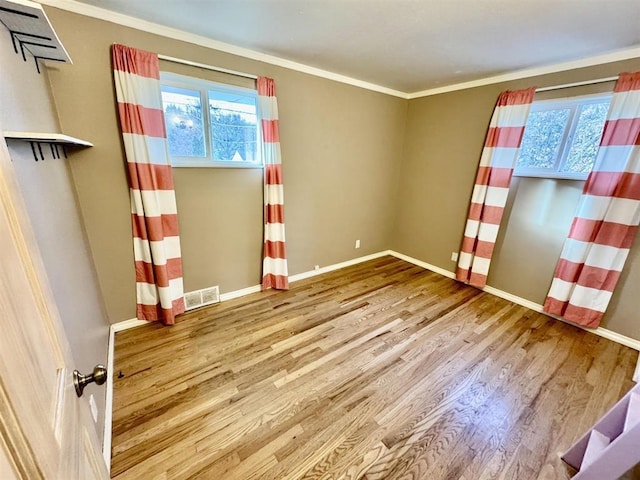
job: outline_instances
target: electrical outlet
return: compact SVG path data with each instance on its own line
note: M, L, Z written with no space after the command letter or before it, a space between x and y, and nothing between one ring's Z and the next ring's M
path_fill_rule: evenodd
M360 248L360 241L359 239L355 241L355 247L356 249Z
M451 255L451 261L457 261L458 259L458 252L452 252Z
M315 265L314 268L314 270L319 270L320 266L319 268L319 265Z

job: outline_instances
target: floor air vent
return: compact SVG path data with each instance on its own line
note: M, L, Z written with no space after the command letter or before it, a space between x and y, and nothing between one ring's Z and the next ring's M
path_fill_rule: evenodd
M219 289L218 285L200 290L189 292L184 295L186 310L189 310L219 302Z

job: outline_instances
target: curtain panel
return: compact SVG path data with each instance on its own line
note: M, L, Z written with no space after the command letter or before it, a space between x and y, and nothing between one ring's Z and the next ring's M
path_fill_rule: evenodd
M564 245L544 307L544 311L581 325L594 328L598 326L608 305L623 268L640 221L640 73L622 73L616 84L594 167L588 177L567 239Z
M456 279L480 288L485 286L493 252L508 195L511 179L523 136L526 123L535 93L535 86L524 90L514 91L506 91L500 94L492 116L481 157L473 191L457 266Z
M117 103L126 158L130 192L136 282L137 318L150 321L161 321L167 325L174 324L176 315L184 312L181 250L174 187L161 99L158 55L117 44L112 46L112 55Z
M284 290L289 289L288 272L285 243L284 202L281 155L279 137L279 127L278 110L274 80L266 77L258 77L257 82L258 98L262 124L262 152L264 163L264 231L263 261L262 278L262 289L272 288Z

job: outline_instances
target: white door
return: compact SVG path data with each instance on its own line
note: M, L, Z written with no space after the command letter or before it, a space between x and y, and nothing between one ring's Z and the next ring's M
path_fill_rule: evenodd
M101 453L96 431L86 404L77 397L72 382L72 357L52 295L32 230L30 226L4 138L0 135L0 479L63 480L107 479L108 475ZM43 197L42 202L52 201Z

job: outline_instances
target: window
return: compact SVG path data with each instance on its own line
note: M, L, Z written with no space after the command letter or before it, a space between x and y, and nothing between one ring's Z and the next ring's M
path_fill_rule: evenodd
M219 84L202 80L165 73L161 73L161 92L171 160L173 166L191 166L262 167L259 144L259 129L257 95L255 90Z
M574 179L585 179L594 165L611 98L611 94L558 100L549 100L534 102L526 126L519 155L516 164L514 175Z

